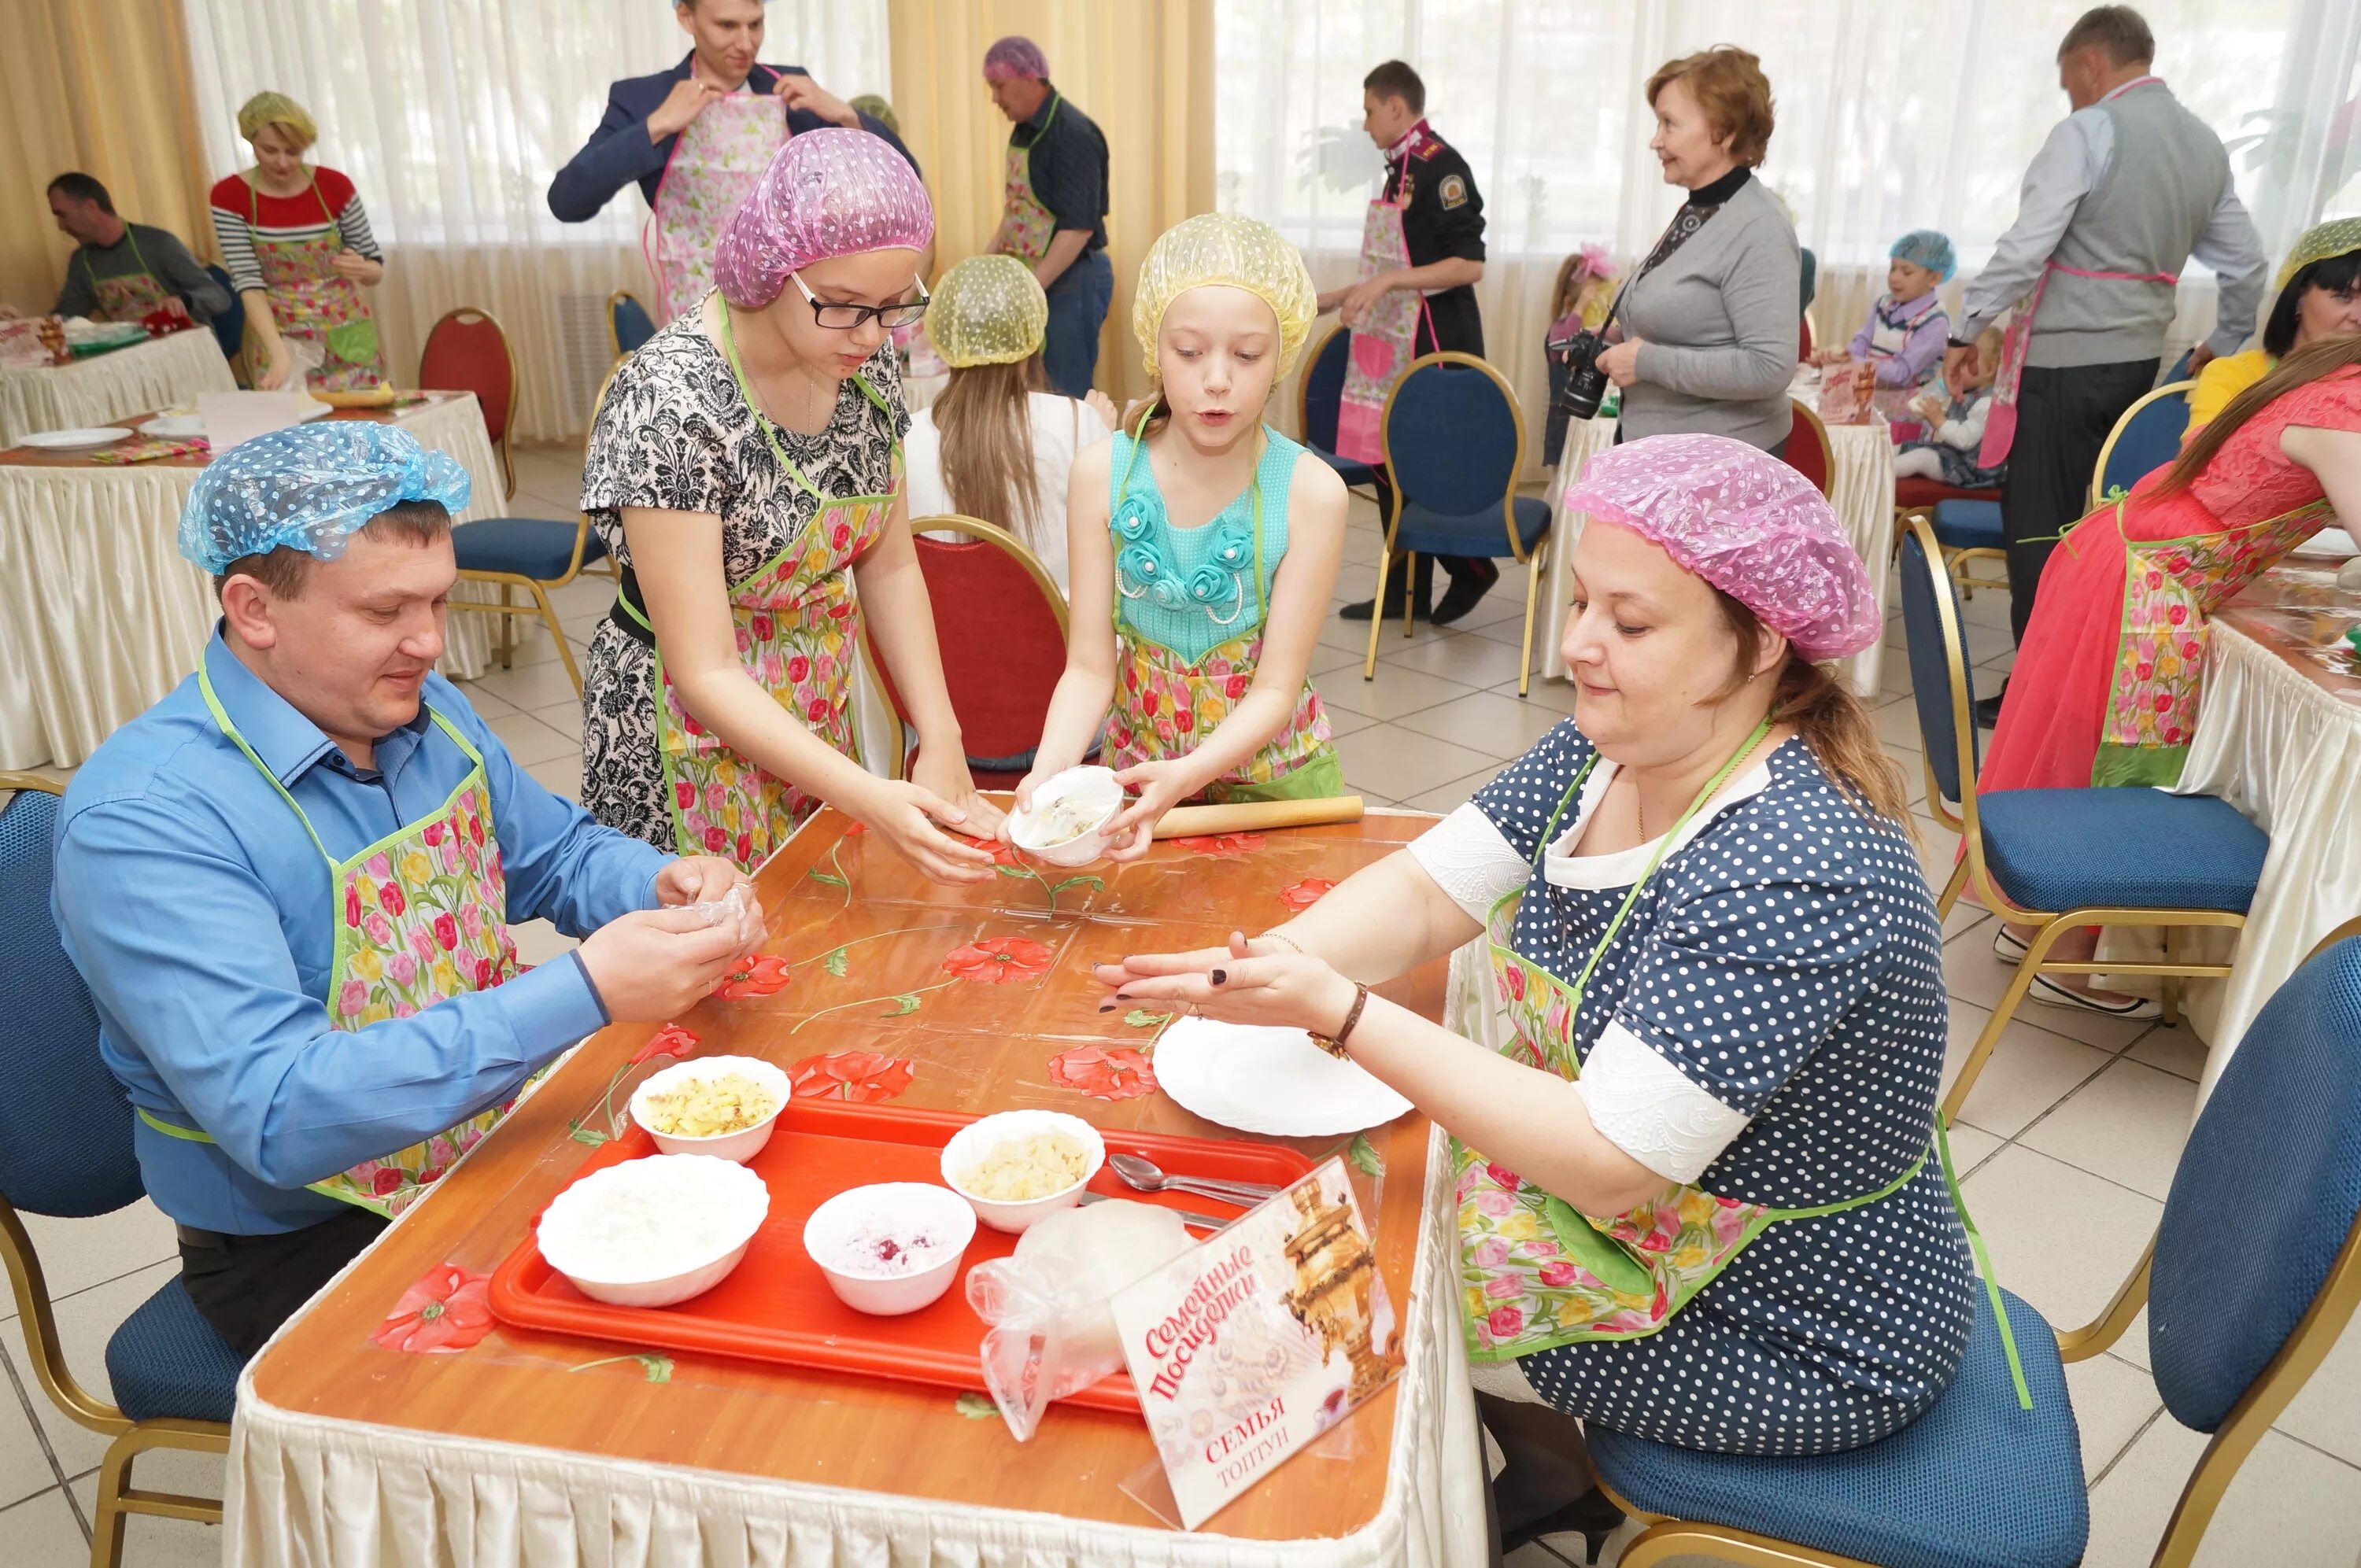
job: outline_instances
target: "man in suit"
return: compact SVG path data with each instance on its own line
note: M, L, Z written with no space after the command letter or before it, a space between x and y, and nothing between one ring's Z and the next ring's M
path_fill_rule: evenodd
M564 223L589 222L629 183L637 182L651 208L680 134L713 103L739 90L774 93L787 104L786 129L791 134L831 125L863 129L885 138L909 157L894 129L830 94L798 66L775 67L756 62L766 19L763 0L679 0L675 16L695 44L690 53L669 70L612 82L608 109L586 145L555 177L546 196L552 213Z

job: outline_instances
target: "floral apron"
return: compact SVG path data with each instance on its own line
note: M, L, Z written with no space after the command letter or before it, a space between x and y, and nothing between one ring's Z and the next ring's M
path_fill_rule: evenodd
M1773 1223L1842 1213L1886 1199L1914 1181L1937 1149L1948 1181L1951 1169L1939 1115L1935 1146L1894 1180L1874 1191L1828 1204L1792 1209L1749 1203L1683 1184L1609 1221L1593 1220L1455 1138L1453 1147L1467 1351L1475 1362L1506 1361L1576 1342L1636 1339L1656 1332ZM1487 922L1488 948L1497 988L1515 1036L1501 1053L1573 1081L1580 1073L1572 1035L1587 982L1673 842L1771 730L1767 718L1691 802L1630 889L1576 979L1569 984L1515 951L1510 939L1524 892L1510 892L1494 904ZM2022 1405L2031 1408L2016 1351L1980 1235L1966 1225L1993 1303ZM1580 768L1551 817L1534 854L1534 870L1540 873L1565 811L1576 802L1597 761L1596 753ZM1966 1224L1954 1179L1952 1199Z
M1252 488L1252 558L1235 540L1209 565L1227 576L1234 601L1224 626L1244 616L1248 580L1255 595L1253 620L1246 632L1213 648L1193 663L1125 623L1122 599L1150 595L1203 604L1211 615L1216 608L1202 596L1217 591L1214 583L1170 584L1157 581L1160 558L1140 548L1154 523L1145 513L1127 513L1123 507L1148 416L1140 421L1110 525L1117 555L1115 620L1119 684L1102 742L1105 765L1115 770L1187 754L1227 717L1233 705L1246 696L1260 661L1268 613L1263 589L1264 551L1259 455ZM1307 678L1288 727L1240 766L1207 786L1201 798L1216 803L1333 797L1345 792L1322 700ZM1134 571L1140 579L1137 591L1126 583Z
M2180 779L2197 718L2211 616L2286 554L2334 519L2333 507L2324 499L2242 527L2161 541L2133 541L2125 533L2125 574L2118 646L2104 722L2092 769L2093 786L2174 786ZM2114 508L2115 528L2122 534L2125 500L2119 498ZM2064 539L2070 550L2074 529Z
M322 390L346 390L378 386L383 381L378 326L357 283L335 272L333 262L344 247L341 235L314 179L311 189L330 225L326 233L305 238L273 238L259 232L258 190L248 180L251 243L268 290L273 323L299 361L307 385Z
M740 389L782 470L820 504L796 540L729 591L736 645L747 674L812 733L847 757L859 757L851 699L861 624L848 570L880 537L901 486L901 450L895 447L893 488L884 494L838 498L821 493L786 455L760 411L737 355L728 305L719 303L722 345ZM737 754L690 714L669 678L651 623L641 608L619 592L618 606L654 645L655 719L667 803L679 854L719 854L752 872L824 803L818 797ZM855 383L881 413L891 413L865 378Z
M1415 290L1397 289L1381 295L1350 331L1349 350L1337 423L1337 456L1371 465L1383 463L1382 414L1391 389L1416 353L1416 329L1426 302L1423 295ZM1411 265L1402 216L1404 204L1380 197L1371 200L1367 213L1357 278L1364 281L1385 271Z
M1037 197L1030 176L1031 149L1049 130L1063 100L1061 94L1052 96L1049 111L1032 142L1021 147L1012 142L1005 151L1005 214L989 248L992 253L1012 255L1030 264L1047 256L1055 230L1055 217Z
M148 266L128 224L124 233L142 270L136 273L102 279L96 276L86 249L76 253L93 283L100 319L122 323L140 323L160 309L186 315L176 295L167 289Z
M711 103L676 136L642 235L643 250L655 287L657 324L665 324L696 306L711 285L715 249L724 225L760 181L763 170L790 136L784 103L774 93L739 91Z
M1929 316L1949 316L1938 304L1920 315L1905 321L1889 321L1882 311L1873 308L1869 363L1875 364L1899 356L1915 333L1927 325ZM1909 404L1929 383L1926 380L1902 387L1877 386L1871 396L1871 407L1890 424L1920 425L1924 422Z
M2047 263L2029 295L2021 302L2004 336L2001 362L1993 389L1993 401L1976 466L1989 469L2004 465L2012 447L2017 423L2016 404L2037 310L2050 276L2058 272L2086 279L2178 285L2179 276L2170 272L2145 274L2081 269L2052 261Z
M505 882L481 755L458 730L430 707L431 721L465 752L473 765L439 810L341 861L329 854L305 813L248 744L222 707L207 672L200 665L200 690L215 722L286 802L326 861L342 905L326 989L331 1026L348 1033L393 1017L407 1017L443 1000L499 986L521 971L505 924ZM511 1112L513 1098L417 1145L367 1161L317 1183L309 1190L389 1217L398 1216ZM164 1122L143 1108L138 1117L159 1132L191 1142L214 1143L210 1135Z

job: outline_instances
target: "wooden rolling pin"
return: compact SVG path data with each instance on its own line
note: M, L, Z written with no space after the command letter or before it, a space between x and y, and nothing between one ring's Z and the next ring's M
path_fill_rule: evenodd
M1363 798L1356 795L1174 807L1157 822L1153 834L1157 839L1358 821L1366 812Z

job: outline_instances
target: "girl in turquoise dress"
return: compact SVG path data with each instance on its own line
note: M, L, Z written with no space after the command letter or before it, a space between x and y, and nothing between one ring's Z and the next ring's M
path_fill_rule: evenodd
M1016 793L1028 805L1034 784L1082 762L1093 744L1135 796L1108 826L1111 860L1137 859L1163 812L1182 802L1303 798L1342 794L1342 776L1308 668L1338 576L1347 495L1335 473L1260 420L1270 394L1301 351L1317 299L1301 256L1266 224L1213 214L1186 220L1161 236L1143 265L1133 323L1158 389L1136 425L1080 455L1068 492L1071 612L1067 667L1054 696L1034 767Z

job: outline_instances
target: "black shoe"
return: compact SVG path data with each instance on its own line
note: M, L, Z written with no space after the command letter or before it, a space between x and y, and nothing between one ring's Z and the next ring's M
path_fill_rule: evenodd
M1453 575L1448 588L1431 616L1434 625L1446 625L1467 615L1499 579L1500 570L1492 561L1480 559L1472 562L1464 569Z
M1587 1547L1585 1563L1597 1563L1607 1539L1624 1522L1626 1515L1595 1486L1553 1513L1500 1534L1503 1556L1543 1538L1564 1534L1580 1534Z
M2001 692L1991 696L1979 699L1974 705L1974 716L1979 728L1995 729L2007 688L2004 683Z
M1337 612L1342 620L1354 621L1370 620L1375 599L1347 605ZM1399 620L1402 612L1402 601L1400 596L1389 593L1389 601L1384 613L1387 620ZM1418 620L1429 620L1432 615L1422 600L1413 610L1414 619Z

